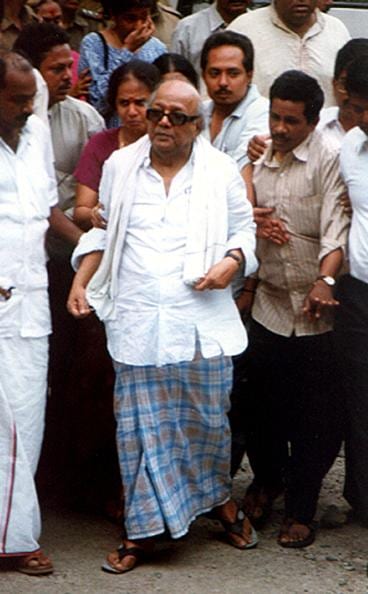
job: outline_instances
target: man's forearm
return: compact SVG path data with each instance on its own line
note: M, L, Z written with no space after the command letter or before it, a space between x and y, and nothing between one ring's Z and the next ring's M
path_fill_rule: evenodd
M325 256L321 261L319 274L322 276L328 276L335 277L340 270L342 265L344 256L342 248L337 248Z
M96 251L85 255L82 259L80 265L76 274L74 278L73 284L77 284L85 288L90 280L97 270L102 259L103 251Z
M71 221L61 210L58 206L54 206L51 210L49 221L50 227L54 233L61 237L75 246L77 244L83 232L80 228Z

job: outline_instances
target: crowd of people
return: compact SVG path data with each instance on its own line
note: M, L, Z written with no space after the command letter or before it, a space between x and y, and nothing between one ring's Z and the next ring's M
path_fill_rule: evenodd
M105 558L102 570L122 574L148 558L160 534L176 540L186 534L195 518L204 514L221 523L230 545L242 550L253 549L278 497L284 497L284 516L276 542L285 549L311 546L316 536L315 516L322 482L345 442L346 477L344 495L355 519L368 527L368 482L365 464L368 457L368 308L368 38L351 39L343 23L323 11L326 4L312 0L273 0L269 6L251 11L248 0L216 0L207 8L182 19L169 3L152 0L3 0L0 26L0 360L0 559L11 559L15 569L30 575L47 575L55 570L52 561L40 548L41 519L35 479L46 424L44 456L50 473L85 506L88 479L112 507L122 526L121 544ZM246 454L254 476L241 502L233 500L231 482Z

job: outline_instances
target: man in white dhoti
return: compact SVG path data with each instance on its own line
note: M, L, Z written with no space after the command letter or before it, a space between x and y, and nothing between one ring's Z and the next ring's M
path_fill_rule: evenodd
M87 315L92 305L106 325L108 345L116 370L115 403L118 448L124 493L124 545L109 555L103 567L106 571L121 573L132 569L152 545L152 538L166 531L174 538L182 537L198 515L211 510L222 523L232 546L243 549L255 547L257 537L248 520L230 497L230 434L227 416L232 379L231 357L246 347L246 334L231 295L230 282L240 269L247 274L255 270L255 232L251 207L247 200L244 183L233 160L213 147L199 135L202 125L199 94L191 85L182 81L170 81L161 85L152 99L147 113L149 134L132 145L114 153L105 165L99 194L108 223L107 230L93 229L82 240L74 253L75 263L83 256L68 301L69 311L77 316Z
M53 564L41 551L38 542L40 534L40 514L34 479L41 447L43 433L48 357L48 336L51 330L47 290L46 257L44 245L45 234L50 222L60 231L75 228L57 208L57 191L52 159L51 139L48 129L37 116L31 115L36 83L31 66L22 56L4 50L0 55L0 255L1 259L0 282L0 541L0 558L15 557L17 568L27 574L47 574L53 571Z

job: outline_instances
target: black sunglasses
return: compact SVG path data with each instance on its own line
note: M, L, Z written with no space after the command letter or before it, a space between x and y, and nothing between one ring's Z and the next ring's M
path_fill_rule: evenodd
M197 115L193 115L191 116L179 111L168 112L160 109L150 108L146 110L146 118L150 121L157 124L161 121L165 115L173 126L181 126L189 122L193 122L201 116Z

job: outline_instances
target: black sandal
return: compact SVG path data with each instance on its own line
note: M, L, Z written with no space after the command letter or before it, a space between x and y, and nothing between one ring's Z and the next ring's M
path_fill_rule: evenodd
M120 574L125 573L133 569L141 562L146 559L147 553L143 548L134 546L131 547L127 547L123 544L117 548L118 558L117 563L121 562L125 557L129 556L133 556L136 562L132 565L134 566L121 570L117 569L111 565L111 563L106 559L102 565L101 569L106 572L114 574Z
M251 549L256 547L258 543L258 537L256 532L254 528L250 522L251 530L251 542L240 545L236 544L234 540L231 537L231 535L239 536L244 539L244 521L247 517L241 509L238 509L235 521L232 522L228 520L217 518L220 522L225 530L227 538L231 545L237 548L242 550L246 550Z

